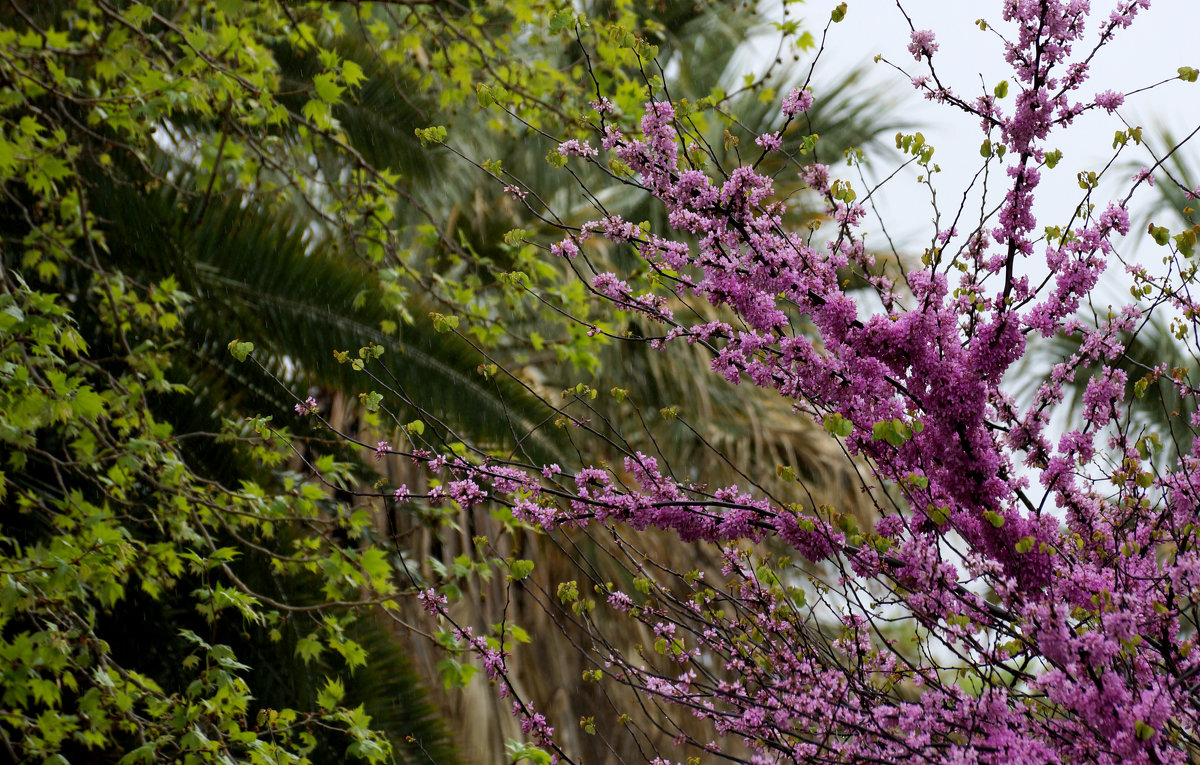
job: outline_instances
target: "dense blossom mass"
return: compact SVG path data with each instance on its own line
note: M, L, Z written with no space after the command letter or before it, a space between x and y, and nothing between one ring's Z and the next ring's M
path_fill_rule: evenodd
M835 230L823 241L785 227L773 180L749 164L717 177L698 164L676 108L667 100L647 103L638 134L622 131L603 108L599 148L572 138L557 153L588 162L602 152L621 162L664 207L671 232L654 233L612 214L571 231L550 250L578 260L594 238L629 246L670 290L638 292L628 275L601 271L589 277L593 293L664 328L654 345L701 344L712 352L711 370L732 384L767 387L793 402L795 411L819 419L902 500L881 506L873 530L862 530L835 511L787 501L735 486L711 487L679 480L648 453L566 474L555 465L540 471L490 464L447 464L449 495L465 507L490 494L511 504L517 517L547 529L589 523L672 530L683 540L722 543L730 591L701 590L680 614L616 588L605 595L607 606L651 625L676 669L651 666L632 656L607 656L606 667L617 679L712 723L717 734L742 737L760 762L1161 763L1194 761L1200 717L1200 652L1195 651L1200 569L1196 540L1200 461L1190 452L1161 470L1129 415L1147 385L1171 374L1166 368L1145 369L1140 382L1119 366L1127 340L1151 310L1131 303L1085 323L1079 313L1132 226L1124 200L1103 203L1089 197L1069 225L1043 236L1032 210L1056 132L1090 108L1115 112L1125 95L1108 90L1082 97L1092 55L1148 6L1146 0L1122 1L1096 25L1084 0L1005 1L1005 55L1018 86L1008 108L1000 95L966 99L922 74L913 83L933 99L977 115L1008 188L995 216L938 231L922 265L893 280L882 276L863 238L865 208L827 166L808 164L800 173ZM776 541L832 571L825 601L839 628L822 634L803 615L795 588L755 570L736 541ZM1001 383L1033 343L1062 334L1079 340L1025 405L1018 405ZM909 620L934 638L923 651L899 644L881 629L885 614ZM1050 424L1068 383L1087 375L1078 419L1061 429ZM800 87L783 98L784 133L813 106L813 93ZM938 46L931 31L913 31L908 51L923 65L936 66ZM1161 306L1193 320L1199 308L1182 289L1163 288ZM723 319L689 322L678 306L697 297L722 310ZM544 744L553 738L545 716L517 703L513 709ZM868 301L847 287L846 273L866 274L878 299ZM1030 259L1043 258L1051 277L1038 284L1025 275ZM781 132L756 138L764 153L779 152Z

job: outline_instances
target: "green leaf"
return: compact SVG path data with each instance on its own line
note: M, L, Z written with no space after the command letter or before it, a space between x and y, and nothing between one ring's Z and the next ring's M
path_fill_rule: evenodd
M1189 82L1196 82L1200 73L1197 69L1185 66L1178 68L1179 78L1182 80Z
M345 688L341 681L337 678L328 678L325 686L319 693L317 697L317 703L323 709L329 711L337 707L341 702L345 694Z
M1175 245L1179 252L1190 259L1194 254L1197 243L1197 232L1200 231L1200 225L1189 229L1185 230L1173 237Z
M945 524L949 518L948 508L943 506L938 506L930 505L926 507L925 512L930 521L939 526Z
M156 754L157 747L154 741L143 745L129 752L118 761L118 765L133 765L136 763L153 763L157 761Z
M444 142L447 136L447 129L443 126L434 126L426 128L418 128L413 131L418 138L423 146L430 143L435 144L439 144Z
M332 73L327 72L314 77L313 81L316 94L321 101L327 104L333 105L341 102L341 95L346 89L336 83L336 76Z
M834 8L831 14L831 20L835 23L839 23L844 20L848 7L846 2L842 2L838 6Z
M563 604L577 601L579 597L578 585L577 581L561 582L557 588L557 593L558 597ZM635 579L635 587L637 583Z
M104 399L89 386L85 385L76 390L72 407L77 414L88 420L95 420L104 410Z
M1006 97L1009 89L1009 85L1007 80L1002 80L994 89L994 93L997 99L1002 99Z
M511 740L506 743L506 749L514 765L527 761L534 765L550 765L553 761L549 754L534 745Z
M1170 240L1170 232L1167 228L1157 226L1151 222L1148 228L1148 232L1154 240L1159 246L1166 246Z
M527 578L532 572L534 568L534 562L530 560L520 559L512 561L509 565L509 578L512 580L522 580Z
M552 34L560 32L564 29L574 26L575 20L574 15L572 11L568 9L563 9L552 14L549 26L549 30Z
M906 482L921 489L927 489L929 484L929 479L927 476L915 473L910 473L905 478Z
M477 83L476 90L477 100L480 106L484 108L488 108L495 103L491 87L484 83Z
M876 423L872 427L872 440L878 441L882 440L894 447L898 448L912 437L913 431L904 421L898 418L894 418L890 420Z
M442 677L443 685L447 690L466 687L478 669L471 665L462 663L450 657L446 657L439 661L436 667L438 674Z
M355 87L366 78L360 65L350 60L345 60L342 65L342 79L349 87Z
M836 436L843 437L848 437L853 431L853 423L837 413L832 413L825 416L823 420L824 427L826 431Z
M432 311L429 315L433 322L434 330L440 334L444 334L452 331L458 327L460 319L456 316L443 314Z
M250 342L242 342L235 339L228 344L228 348L232 356L239 362L244 362L249 354L254 351L254 344Z
M330 114L329 105L318 99L309 99L302 108L302 115L309 120L321 127L328 127L331 121Z
M295 651L296 655L302 659L305 664L308 664L315 659L319 658L323 650L322 644L315 634L311 634L298 640Z

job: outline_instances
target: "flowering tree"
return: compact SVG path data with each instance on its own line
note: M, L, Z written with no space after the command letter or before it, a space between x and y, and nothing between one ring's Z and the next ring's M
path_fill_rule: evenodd
M976 116L984 136L983 169L1003 172L1004 196L975 216L960 208L917 263L888 272L864 244L867 211L855 187L821 163L803 164L799 175L825 211L807 230L785 226L785 205L759 167L803 121L819 95L800 86L782 98L783 129L755 137L755 156L729 172L715 171L689 105L654 94L635 128L599 87L589 120L598 138L571 137L553 148L552 165L592 165L658 199L669 225L660 231L604 208L601 189L589 187L598 215L576 226L563 221L549 252L565 259L593 296L644 323L617 332L584 320L590 334L667 351L679 344L702 346L726 384L763 387L790 401L797 416L816 419L857 464L877 515L870 529L830 505L814 506L791 467L777 467L786 487L765 486L761 465L744 465L742 485L711 485L612 428L596 386L579 383L554 407L584 458L574 470L464 447L449 451L410 428L405 443L376 445L425 465L428 488L388 491L394 501L508 508L517 521L568 535L605 529L629 576L616 584L585 565L591 588L570 580L526 593L556 612L594 664L583 680L635 689L643 705L642 724L660 726L695 753L764 762L1190 762L1200 754L1200 654L1195 653L1200 560L1196 544L1199 463L1189 448L1163 465L1161 434L1140 425L1139 410L1160 405L1153 392L1163 380L1186 400L1196 393L1184 370L1129 366L1125 346L1152 317L1167 314L1181 344L1194 341L1193 257L1198 229L1148 228L1167 256L1165 270L1125 264L1135 301L1083 319L1090 293L1129 241L1131 196L1162 168L1164 152L1113 201L1095 199L1099 173L1081 175L1082 199L1069 220L1041 229L1033 214L1042 176L1059 162L1056 133L1088 110L1117 111L1124 94L1088 87L1088 66L1149 4L1124 0L1094 18L1086 1L1002 2L1000 34L1015 84L975 98L939 77L934 32L913 29L909 49L921 71L911 81L929 99ZM457 623L446 593L430 585L417 596L444 628L447 646L474 652L536 747L569 759L554 730L565 724L509 680L507 632L485 636ZM629 553L642 532L654 528L720 551L720 571L679 572ZM1018 401L1004 389L1005 376L1040 338L1073 338L1030 400ZM1069 384L1084 387L1082 411L1060 431L1050 424ZM897 136L897 149L932 173L932 149L920 134ZM555 212L507 178L508 191L546 221ZM627 646L619 618L644 625L653 645ZM1141 143L1141 130L1119 132L1116 153ZM1033 280L1025 264L1043 258L1050 276ZM522 582L533 566L513 559L508 576ZM620 269L602 266L611 250L631 255ZM620 404L638 395L618 386L609 393ZM811 135L789 160L820 147ZM667 419L686 420L685 406L662 411ZM516 271L506 281L519 294L527 287ZM1195 82L1196 70L1182 66L1178 79ZM454 332L457 321L440 315L440 329Z
M0 563L0 742L9 758L305 762L336 750L366 761L454 759L439 732L389 736L351 682L373 671L359 628L366 613L441 645L436 673L447 688L469 685L479 669L511 710L514 760L576 759L589 735L616 758L659 763L720 757L743 761L1191 761L1197 757L1196 462L1191 445L1145 425L1165 386L1184 403L1196 393L1185 369L1134 363L1125 348L1151 320L1170 324L1193 357L1195 229L1148 228L1168 267L1126 266L1135 303L1096 313L1088 297L1131 234L1127 202L1152 179L1173 183L1161 150L1111 203L1095 189L1114 169L1079 176L1084 193L1070 219L1039 229L1033 213L1042 175L1058 164L1057 132L1088 110L1119 113L1124 95L1087 84L1088 66L1147 4L1124 0L1096 18L1082 0L1003 2L1000 31L1015 84L970 97L940 75L934 32L912 29L913 86L937 103L974 115L984 132L980 178L1003 171L1003 192L936 224L919 264L866 247L868 189L837 176L816 116L830 101L813 80L774 93L770 78L751 78L740 91L778 111L758 130L725 88L678 98L668 73L688 79L667 23L616 1L587 18L573 5L535 0L474 8L456 3L59 2L0 9L0 237L0 498L6 500ZM808 466L678 460L667 439L680 432L708 447L692 401L658 402L652 377L623 376L611 348L638 355L702 354L718 383L772 398L842 451L859 496L837 497ZM507 201L454 205L406 178L452 177L428 160L441 145L474 163ZM1030 400L1010 396L1005 377L1037 342L1071 340ZM259 341L233 340L220 379L272 411L242 419L248 405L212 390L218 326ZM284 660L321 676L290 699L253 675ZM572 650L588 668L543 689L517 669L548 666L559 650ZM313 352L314 316L362 334L362 349ZM517 210L527 227L488 238L449 222ZM134 615L170 629L151 646L114 640ZM931 177L933 151L921 134L897 136L897 150ZM306 281L352 305L343 313L296 299ZM445 343L412 339L419 293ZM787 45L815 49L784 5L777 27ZM1079 417L1059 428L1067 384L1084 389ZM550 175L516 161L543 138ZM495 118L477 133L462 125L472 99ZM525 629L539 609L562 629L560 638ZM1114 153L1136 150L1142 131L1124 125ZM213 399L197 426L193 385ZM418 534L442 555L413 556ZM1032 261L1045 261L1050 277L1030 278ZM461 365L465 342L483 356Z

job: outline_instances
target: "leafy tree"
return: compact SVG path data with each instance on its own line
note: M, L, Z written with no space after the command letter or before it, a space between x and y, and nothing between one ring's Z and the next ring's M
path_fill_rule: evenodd
M385 368L392 381L485 441L500 444L528 423L527 393L505 380L482 380L468 345L402 325L419 302L380 284L354 255L363 245L363 229L317 179L365 167L386 183L396 171L425 173L409 127L406 142L371 143L379 134L362 121L401 102L395 82L416 76L364 47L334 8L259 8L239 3L117 7L100 1L5 7L4 217L4 439L0 494L14 514L5 523L5 744L12 759L76 757L89 750L129 761L338 757L343 749L364 759L453 760L451 749L395 643L382 639L375 623L327 600L369 604L397 592L374 540L376 518L330 496L368 471L340 447L305 456L322 469L321 483L283 468L296 457L280 444L254 444L269 418L237 425L246 412L290 410L297 400L282 394L277 382L369 395L362 378L330 356L334 349L401 343ZM257 372L235 364L226 343L248 332L261 333ZM353 678L371 642L393 673L387 684ZM345 104L329 67L345 82L373 76L358 101ZM555 455L556 444L535 434L522 445L531 454Z

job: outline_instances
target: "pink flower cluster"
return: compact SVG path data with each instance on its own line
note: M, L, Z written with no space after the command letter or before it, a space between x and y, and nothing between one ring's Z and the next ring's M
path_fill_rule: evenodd
M783 101L782 108L783 114L788 117L792 117L798 114L808 111L812 106L814 99L812 92L805 88L797 88L790 91Z
M908 49L913 56L915 60L919 61L923 58L930 58L938 49L939 45L935 42L935 38L933 32L929 30L918 30L911 33Z

